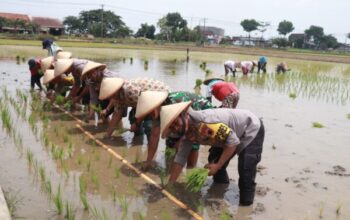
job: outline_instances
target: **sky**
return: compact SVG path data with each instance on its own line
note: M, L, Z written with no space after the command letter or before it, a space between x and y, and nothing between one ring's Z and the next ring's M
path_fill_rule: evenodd
M350 33L350 0L294 0L290 1L280 0L243 0L239 1L231 0L217 0L213 1L201 0L90 0L0 0L0 12L20 13L35 16L40 16L56 18L62 20L69 15L78 16L80 11L101 8L103 4L104 10L109 10L120 16L127 26L136 32L142 23L146 23L156 25L158 20L170 12L179 12L182 16L188 22L188 26L192 28L198 25L213 26L225 29L225 35L236 36L247 36L240 25L240 22L245 19L256 19L257 21L268 22L271 24L270 28L264 33L264 37L277 37L278 33L276 30L280 21L287 20L292 22L295 28L294 33L302 33L312 25L323 26L325 34L331 34L337 38L339 42L344 42L346 38L346 33ZM260 38L261 32L255 32L251 34Z

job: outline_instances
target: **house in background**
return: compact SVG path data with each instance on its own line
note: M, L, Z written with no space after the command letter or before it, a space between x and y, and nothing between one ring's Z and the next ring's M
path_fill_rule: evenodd
M267 47L271 47L272 45L272 41L270 40L265 40L264 38L260 37L253 37L237 36L233 36L232 39L233 45L238 46L252 46Z
M293 33L289 35L288 39L289 41L292 45L292 47L297 48L304 48L304 46L306 42L306 35L303 33Z
M62 35L64 32L64 27L62 23L57 19L50 18L46 17L32 17L32 19L31 19L34 24L36 24L40 27L39 32L43 34L60 35Z
M0 18L4 18L13 22L12 26L8 25L0 26L0 32L19 33L31 33L32 31L33 30L28 27L24 27L27 26L24 24L30 24L31 22L30 18L28 15L22 14L10 13L6 13L0 12Z
M204 37L207 39L207 43L210 44L219 44L221 40L224 36L225 32L224 29L216 27L208 26L199 26L199 29Z
M23 33L32 33L33 31L33 26L36 25L39 27L38 33L39 31L39 33L55 35L62 35L64 32L64 27L62 23L62 22L57 19L50 18L46 17L31 17L27 15L23 14L8 13L4 13L0 12L0 18L4 18L13 22L11 25L0 26L0 32Z

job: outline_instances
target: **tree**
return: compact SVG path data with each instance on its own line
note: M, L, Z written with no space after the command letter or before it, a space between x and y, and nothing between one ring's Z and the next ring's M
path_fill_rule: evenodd
M340 46L339 45L339 44L337 40L334 36L330 35L325 35L321 38L320 47L322 49L326 49L330 48L334 49Z
M157 24L160 28L160 32L162 36L166 36L167 40L178 41L182 39L187 32L188 34L187 22L180 14L176 12L177 13L169 13L165 16L160 19L159 20Z
M135 35L137 37L143 37L151 39L154 39L155 27L154 25L148 25L146 22L145 24L141 24L141 26Z
M81 20L77 17L73 16L69 16L64 19L63 24L65 25L65 29L68 33L69 34L81 34L82 30L82 24Z
M320 43L323 36L324 36L324 32L322 27L311 25L309 29L307 29L304 31L306 35L308 40L310 40L312 38L316 46L316 48L319 48Z
M250 32L257 30L258 30L259 26L261 26L261 24L254 19L246 19L242 21L241 21L240 25L243 27L244 31L248 32L249 36L249 43L250 41Z
M95 36L100 37L122 37L129 36L132 32L125 24L121 19L121 17L117 15L113 12L100 9L85 11L80 12L79 19L81 23L81 27L82 33L89 33Z
M288 46L288 42L286 38L274 38L272 41L272 43L277 45L278 47L279 48Z
M284 35L284 37L289 33L293 31L294 29L293 23L289 21L285 20L284 20L280 22L277 30L280 33L278 34Z

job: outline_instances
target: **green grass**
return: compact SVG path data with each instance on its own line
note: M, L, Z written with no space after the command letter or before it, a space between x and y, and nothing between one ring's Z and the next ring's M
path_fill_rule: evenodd
M85 210L89 210L89 206L90 208L89 204L85 191L84 193L80 193L80 201L82 202L84 209Z
M322 123L317 122L313 122L312 124L314 128L322 128L325 126L321 124Z
M15 214L18 207L18 206L22 200L23 199L19 197L19 191L15 192L17 193L13 193L5 191L4 190L4 195L8 208L10 214L14 219L16 218Z
M68 201L66 201L65 208L66 212L65 217L67 220L73 220L75 219L75 215L74 210L71 204L70 205Z

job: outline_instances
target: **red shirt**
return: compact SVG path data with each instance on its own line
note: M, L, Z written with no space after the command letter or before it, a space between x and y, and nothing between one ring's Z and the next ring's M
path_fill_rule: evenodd
M227 96L233 93L234 94L238 93L239 95L239 90L234 83L230 82L224 82L220 81L216 83L212 86L212 93L216 99L220 100L218 101L223 101Z
M40 60L35 59L37 60L35 60L36 64L35 67L34 67L30 69L31 75L32 76L34 76L38 74L39 70L41 70L41 65Z

